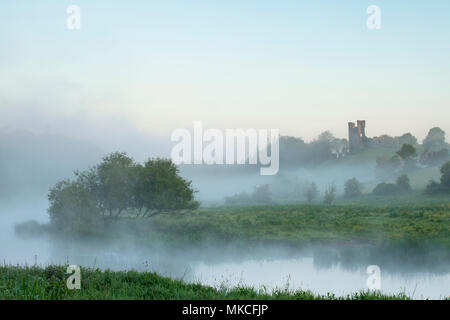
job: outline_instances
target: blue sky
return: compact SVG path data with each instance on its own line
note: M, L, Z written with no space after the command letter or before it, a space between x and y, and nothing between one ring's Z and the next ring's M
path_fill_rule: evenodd
M226 128L279 128L282 134L296 135L309 140L328 128L337 136L346 137L346 122L366 118L368 135L390 134L397 135L410 131L421 139L432 126L439 126L450 133L450 1L346 1L119 1L88 0L48 1L3 0L0 4L0 125L76 135L80 128L110 128L124 125L138 132L165 136L178 127L191 128L195 120L202 120L205 127ZM66 28L66 8L73 4L81 7L81 30L71 31ZM366 8L374 4L381 8L382 30L368 30Z

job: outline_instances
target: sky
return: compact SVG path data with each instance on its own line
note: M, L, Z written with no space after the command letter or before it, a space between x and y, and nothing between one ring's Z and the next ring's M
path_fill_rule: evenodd
M165 149L161 144L176 128L193 128L193 121L202 121L205 128L237 128L280 129L281 134L301 137L309 141L327 128L338 137L347 137L347 122L365 118L369 137L382 134L399 135L409 131L422 140L430 128L438 126L450 133L450 4L449 0L421 1L391 0L351 1L345 0L311 1L215 0L166 1L44 0L35 1L15 0L1 0L0 5L0 128L19 129L67 135L115 146L146 143L158 150ZM69 5L78 5L81 10L81 30L68 30L66 23L69 14L65 11ZM372 4L381 8L381 30L369 30L365 24L369 16L366 10Z

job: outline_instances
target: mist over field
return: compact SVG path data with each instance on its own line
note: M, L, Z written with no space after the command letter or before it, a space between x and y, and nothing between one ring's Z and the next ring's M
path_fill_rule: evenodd
M0 264L0 299L14 299L267 299L300 299L349 297L353 299L448 299L450 295L450 57L449 1L424 2L388 1L375 5L361 1L215 1L143 1L129 5L124 2L74 0L72 5L58 1L15 1L0 2ZM85 290L67 290L64 271L68 264L83 267ZM228 129L237 134L228 141Z
M96 165L105 154L101 148L90 142L49 134L35 134L25 131L3 131L0 140L2 180L0 215L1 255L4 264L21 265L75 264L100 269L154 271L162 275L191 282L196 281L218 287L244 285L274 289L287 286L292 289L306 289L322 294L332 291L339 296L366 289L367 265L380 264L384 273L384 292L394 294L400 291L415 298L442 298L446 293L450 281L448 247L430 244L408 245L406 263L399 251L406 251L404 246L389 245L389 241L371 244L371 240L358 240L359 237L314 244L308 242L295 246L281 242L250 240L251 252L244 250L246 238L221 238L207 233L198 239L177 243L157 233L165 227L164 216L146 219L141 227L134 232L134 221L110 225L103 236L78 235L69 237L43 231L34 234L32 229L22 232L16 228L25 222L33 220L40 226L50 225L47 196L50 188L63 179L74 177L74 170L85 170ZM412 201L422 192L429 179L439 179L439 166L423 166L411 174L415 196L401 195L399 200L385 195L386 200L369 195L378 182L394 179L376 177L377 162L372 153L395 154L396 147L359 154L349 154L342 158L323 159L315 164L281 166L278 174L273 176L260 176L258 166L198 166L181 165L179 175L191 181L196 192L195 197L201 204L200 211L220 209L208 219L226 214L223 210L233 211L235 206L260 206L260 210L276 213L279 205L307 205L305 191L313 181L319 192L312 205L321 207L323 193L330 184L337 185L337 202L345 207L346 203L369 203L378 206L383 202L400 206ZM232 204L226 199L245 192L251 196L257 186L269 185L271 200L264 205L253 202ZM362 185L363 198L346 198L344 184L351 178L356 178ZM201 233L194 228L169 229L177 237L194 238ZM420 196L419 204L442 200ZM444 210L448 216L448 198L444 198ZM385 231L373 229L371 233L380 234ZM197 219L186 217L186 224ZM157 156L151 153L141 159ZM268 225L253 228L265 230Z

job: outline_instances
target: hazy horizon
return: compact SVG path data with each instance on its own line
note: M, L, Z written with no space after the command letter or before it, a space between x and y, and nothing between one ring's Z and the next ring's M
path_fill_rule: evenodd
M91 141L108 150L147 144L150 152L164 153L172 131L178 128L192 128L194 120L202 121L205 128L278 128L281 134L300 137L309 142L324 130L329 130L338 137L347 138L347 121L366 120L368 137L386 134L397 136L410 131L421 142L430 128L438 126L448 133L450 129L450 67L447 60L450 55L450 23L446 15L450 8L447 1L437 1L432 4L401 1L391 2L379 1L382 14L382 29L368 31L366 10L372 1L362 1L356 5L347 0L338 3L285 1L283 5L263 1L242 3L233 1L210 4L204 1L163 3L154 1L138 2L133 6L103 1L92 2L81 0L76 3L81 9L81 30L67 30L66 23L68 2L43 1L37 2L5 1L0 4L0 128L25 129L38 133L58 134Z

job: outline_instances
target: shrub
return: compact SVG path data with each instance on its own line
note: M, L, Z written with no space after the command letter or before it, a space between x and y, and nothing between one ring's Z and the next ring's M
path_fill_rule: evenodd
M378 195L391 195L398 194L398 192L399 190L397 185L392 183L381 183L377 185L373 191L373 194Z
M251 202L250 196L245 192L241 192L243 193L236 194L228 197L225 197L225 204L228 205L249 205Z
M16 235L23 237L33 237L41 235L47 230L47 226L41 224L34 220L31 220L20 223L16 223L14 227L14 231Z
M318 192L317 185L313 182L312 182L309 187L305 190L304 195L307 201L310 203L314 200L315 200L318 194Z
M440 171L442 175L440 179L440 184L434 181L430 181L426 188L425 193L428 194L449 193L450 193L450 161L448 161L441 167Z
M325 191L324 198L324 203L328 205L330 205L335 201L336 195L336 188L334 184L333 184L329 186L328 187Z
M442 193L443 191L442 185L437 182L433 180L430 180L426 187L425 192L425 193L430 195L435 194Z
M395 184L393 183L381 183L377 185L373 191L373 194L386 196L387 195L396 195L404 193L408 193L412 191L412 189L410 185L409 178L406 174L405 174L398 177Z
M410 181L408 175L404 174L397 178L396 183L396 184L398 188L398 192L405 193L411 192L412 190L411 186L410 185Z
M352 179L347 180L344 186L344 195L347 197L358 197L362 195L362 185L356 178L352 178Z

